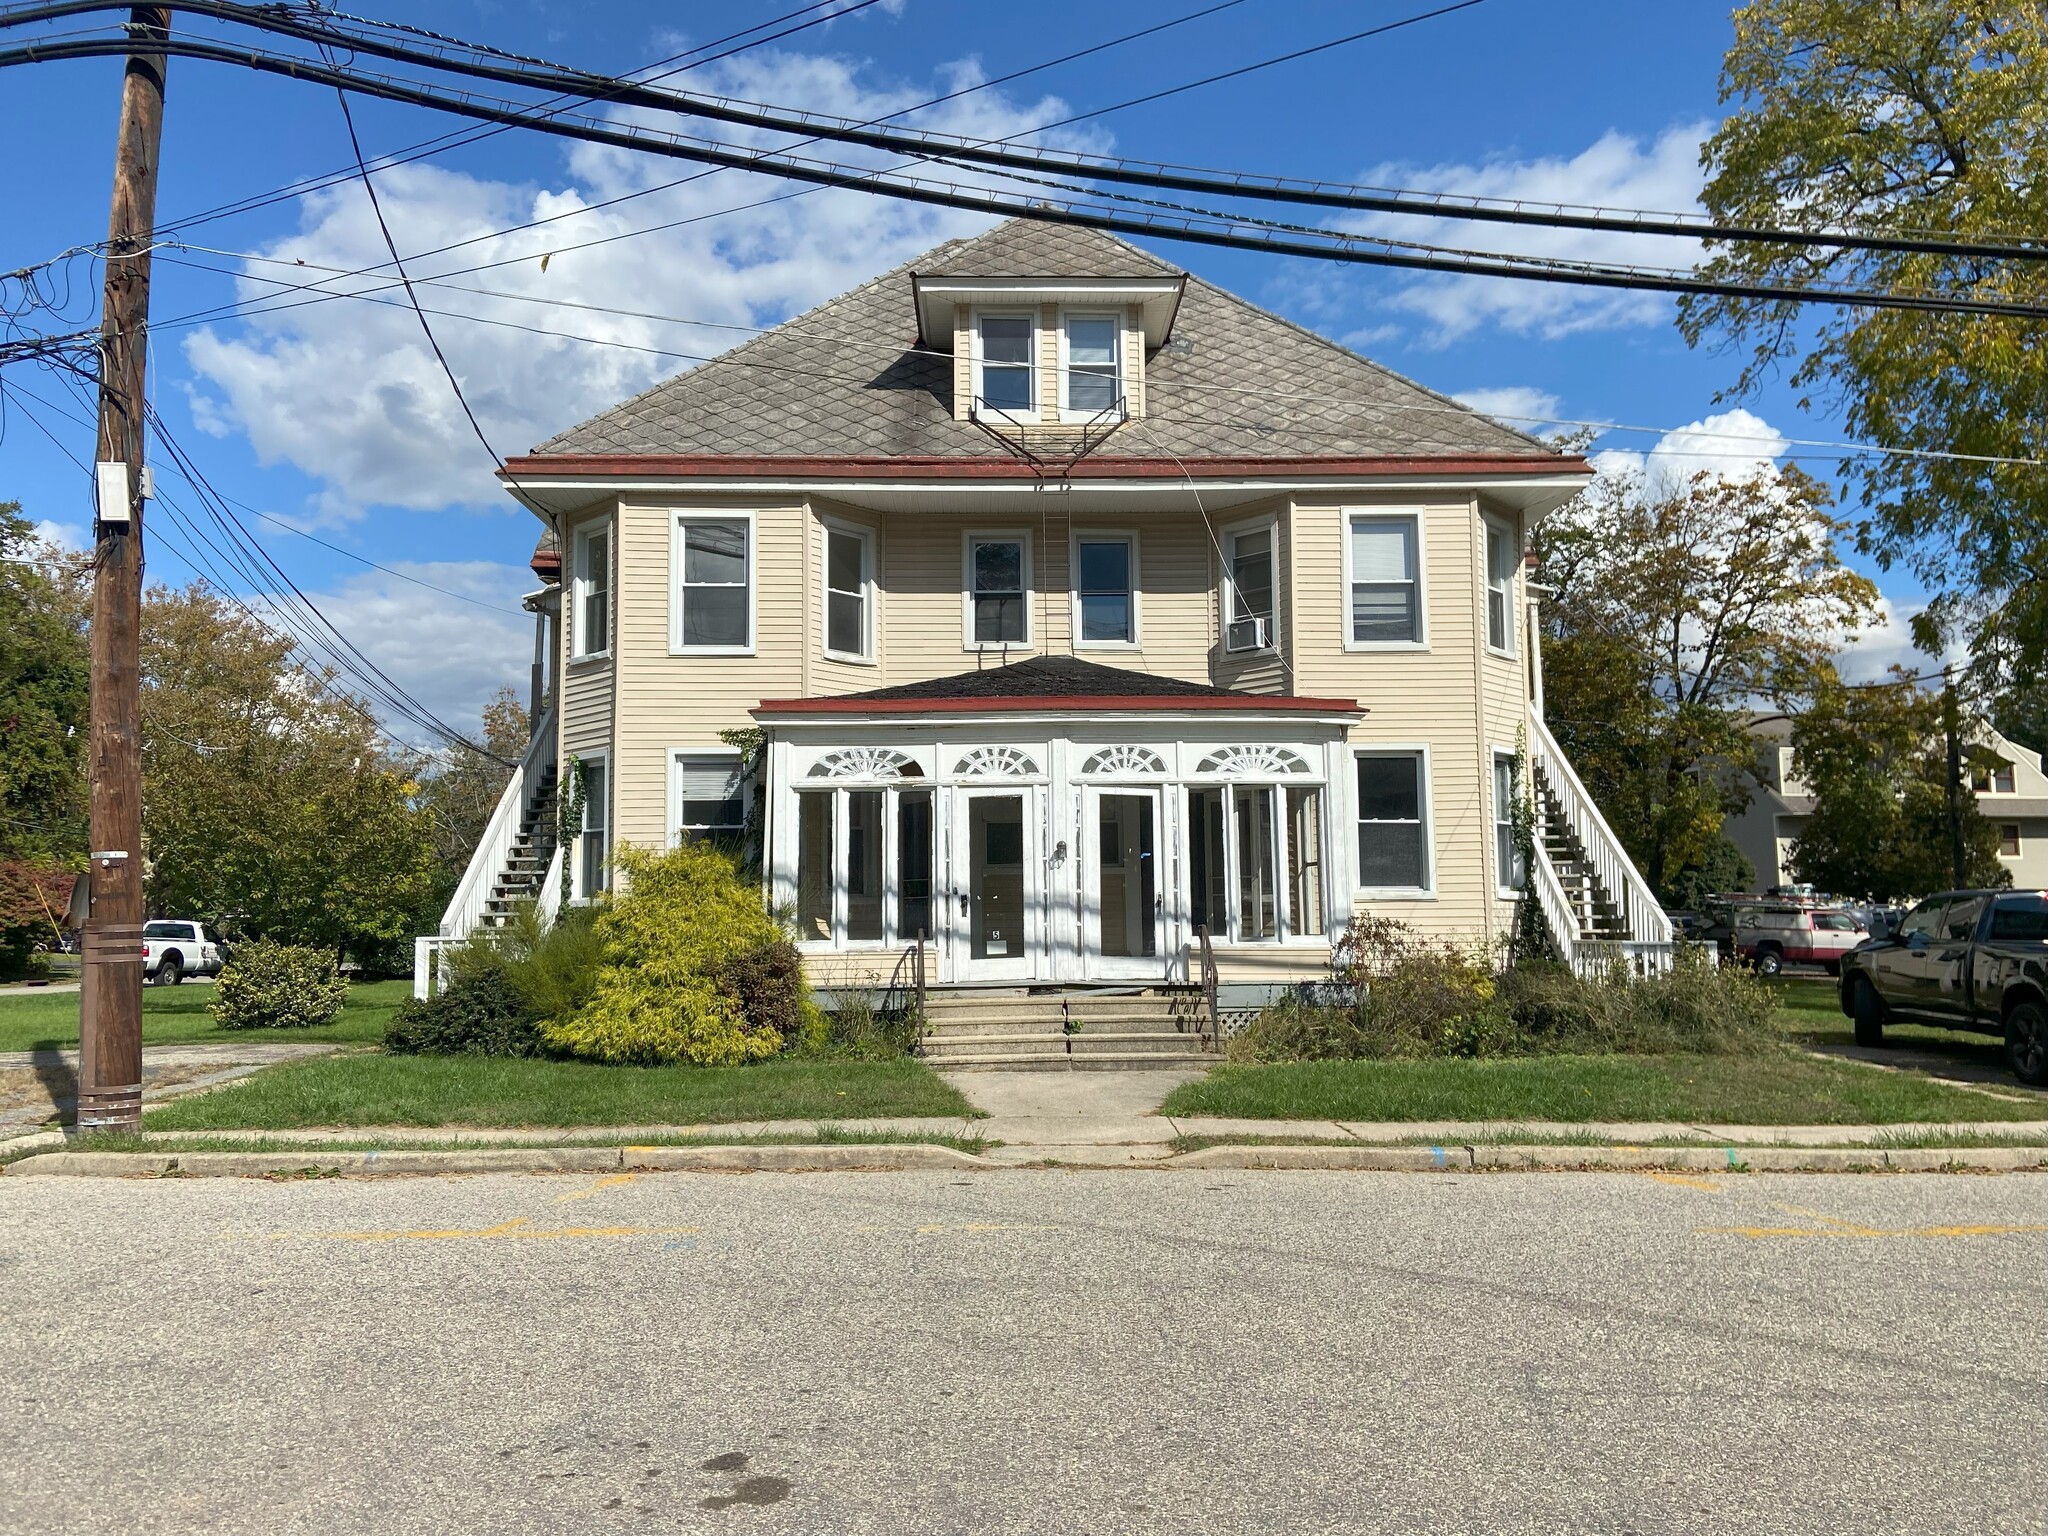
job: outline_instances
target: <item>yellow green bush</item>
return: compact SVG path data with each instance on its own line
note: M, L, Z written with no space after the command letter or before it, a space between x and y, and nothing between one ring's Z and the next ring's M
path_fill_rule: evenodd
M595 924L602 954L593 995L576 1013L542 1023L545 1042L557 1051L610 1063L734 1065L769 1057L796 1043L808 1017L808 1000L794 994L795 1016L787 1019L748 1016L748 993L727 980L748 968L749 958L788 941L766 912L757 883L743 876L730 855L709 844L689 844L658 853L622 845L613 858L624 889L600 910Z

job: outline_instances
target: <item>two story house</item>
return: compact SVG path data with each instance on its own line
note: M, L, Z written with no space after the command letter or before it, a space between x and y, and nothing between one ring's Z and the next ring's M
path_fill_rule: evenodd
M507 488L544 523L541 718L534 746L434 943L455 938L525 889L582 900L607 884L609 849L760 829L769 897L789 918L820 986L886 980L918 949L935 986L1184 983L1206 954L1223 986L1248 999L1321 975L1354 912L1377 911L1434 934L1496 942L1530 881L1565 949L1669 954L1670 928L1542 724L1537 634L1522 556L1532 525L1587 484L1589 467L1123 242L1097 233L1023 218L934 250L556 437L505 468ZM574 759L583 803L570 847L548 843L557 765ZM1528 794L1544 821L1534 869L1515 855L1514 803Z

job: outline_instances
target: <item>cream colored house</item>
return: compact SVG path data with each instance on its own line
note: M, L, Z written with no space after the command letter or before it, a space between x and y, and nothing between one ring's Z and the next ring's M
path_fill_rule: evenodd
M1758 739L1758 754L1749 776L1753 789L1749 807L1728 823L1728 833L1754 868L1759 891L1795 881L1792 866L1797 841L1815 805L1810 788L1797 776L1789 722L1782 717L1766 717L1750 727ZM2048 774L2043 773L2041 753L1988 730L1979 747L1991 757L1969 773L1979 812L1999 830L2001 863L2010 871L2015 887L2048 888Z
M1206 944L1222 986L1246 997L1326 973L1333 941L1355 912L1378 912L1436 934L1499 941L1530 878L1566 946L1668 954L1670 928L1545 730L1524 548L1534 522L1586 484L1588 467L1111 237L1019 219L930 253L567 432L507 466L507 485L544 523L562 574L531 601L552 627L545 727L442 930L453 937L566 858L572 901L605 885L608 850L761 827L770 896L792 915L816 980L896 977L921 948L933 985L1182 984L1198 974ZM1535 870L1516 869L1511 828L1519 750L1546 819ZM586 795L573 847L548 846L555 763L575 760ZM732 734L753 729L765 745L756 770Z

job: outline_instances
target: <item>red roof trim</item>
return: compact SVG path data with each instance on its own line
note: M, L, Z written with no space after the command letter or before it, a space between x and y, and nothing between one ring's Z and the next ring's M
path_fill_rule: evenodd
M923 456L875 457L772 457L723 455L538 454L508 460L500 477L665 478L724 476L775 478L860 478L894 480L1028 480L1034 478L1033 467L1018 460ZM1512 475L1538 476L1592 473L1584 457L1535 454L1471 456L1295 457L1282 458L1206 457L1189 460L1187 471L1177 461L1096 456L1081 460L1061 472L1066 479L1185 479L1190 469L1196 478L1269 476Z
M758 715L814 714L881 715L977 713L1181 711L1227 711L1263 713L1363 714L1364 706L1350 699L1259 695L1163 695L1107 696L1061 695L974 698L962 697L873 700L854 697L766 699L753 712Z

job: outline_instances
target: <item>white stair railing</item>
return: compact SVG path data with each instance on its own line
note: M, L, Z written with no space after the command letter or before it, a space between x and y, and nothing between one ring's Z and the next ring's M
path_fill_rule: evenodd
M1528 738L1530 761L1553 793L1563 827L1580 848L1597 881L1615 905L1631 945L1649 944L1670 946L1673 928L1644 877L1639 873L1539 714L1530 710Z
M1539 907L1552 936L1567 961L1575 960L1581 946L1582 938L1578 920L1546 848L1539 841L1535 846L1531 882Z
M541 718L519 767L514 770L457 888L439 924L440 936L457 939L465 938L482 921L493 887L502 880L524 819L545 780L547 770L555 761L554 715L551 709Z

